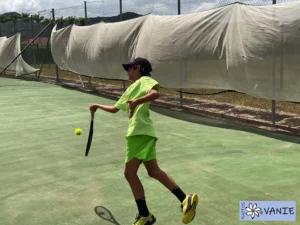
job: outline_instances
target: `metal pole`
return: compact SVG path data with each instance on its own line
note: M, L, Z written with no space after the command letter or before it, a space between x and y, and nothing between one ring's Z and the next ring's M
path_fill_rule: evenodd
M123 81L123 90L125 93L126 89L126 84L124 79Z
M56 81L59 81L59 70L57 65L55 63L56 71ZM52 9L52 17L53 23L55 20L55 11L53 7Z
M276 122L276 101L274 100L272 100L272 123L275 124Z
M84 88L84 82L82 80L81 76L79 74L78 77L81 83L83 88Z
M84 5L85 17L85 25L87 25L87 3L88 2L84 1Z
M281 58L280 63L280 90L282 90L283 86L283 67L284 59L283 61L284 53L284 49L283 45L284 41L284 25L282 25L281 40L281 55L280 60Z
M36 67L36 61L35 50L35 46L33 42L33 49L32 47L33 55L33 63L35 66L33 67ZM31 17L31 23L32 33L32 37L36 36L35 35L34 32L33 19L32 14Z
M84 5L85 19L85 25L89 25L87 23L88 14L87 16L87 3L88 2L84 1ZM88 80L88 87L91 91L92 90L92 86L91 77L89 77Z
M47 52L47 48L48 50L50 40L51 32L50 32L48 36L47 44L46 47L43 57L42 62L40 66L40 69L38 75L36 72L36 79L39 80L42 70L44 62L45 56ZM54 25L53 24L55 24L51 22L53 21L49 22L52 24L51 28L52 26L51 30L52 30Z
M119 0L120 4L120 21L122 21L122 0Z
M180 89L180 106L184 105L183 104L183 95L181 87Z
M92 90L92 86L91 77L89 77L89 89Z
M272 100L272 123L275 124L276 122L276 101L274 100ZM275 71L276 69L274 64L273 66L273 91L275 88L276 83L275 80ZM276 52L275 53L274 49L275 51L274 46L273 44L273 60L274 58L273 63L277 64L276 63ZM276 0L272 0L273 4L276 4Z
M275 95L276 91L276 51L274 43L272 46L272 57L273 61L272 74L272 90L273 96ZM272 100L272 113L271 117L272 119L272 123L275 124L275 120L276 106L276 101L274 100Z
M182 89L181 87L179 92L180 94L180 106L184 105L183 104L183 96ZM182 1L178 0L178 15L182 14L181 13L181 2Z

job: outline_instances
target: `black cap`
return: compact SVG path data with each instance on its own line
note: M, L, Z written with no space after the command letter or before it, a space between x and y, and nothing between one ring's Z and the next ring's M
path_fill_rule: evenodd
M140 67L140 68L142 75L146 75L150 76L151 75L150 72L152 72L152 66L150 62L147 59L139 57L135 59L133 59L135 60L127 64L122 64L123 68L127 71L133 66L135 65L139 65Z

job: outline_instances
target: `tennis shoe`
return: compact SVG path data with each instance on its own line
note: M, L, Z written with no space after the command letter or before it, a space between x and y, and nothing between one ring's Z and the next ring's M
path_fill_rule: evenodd
M183 213L182 218L182 222L185 224L187 224L191 222L194 218L196 214L196 209L198 202L198 198L197 194L193 193L195 194L187 195L185 199L182 203L181 206L181 210Z
M132 225L151 225L155 223L156 222L156 218L152 215L154 214L149 213L149 216L145 217L143 217L138 214L137 214L135 223Z

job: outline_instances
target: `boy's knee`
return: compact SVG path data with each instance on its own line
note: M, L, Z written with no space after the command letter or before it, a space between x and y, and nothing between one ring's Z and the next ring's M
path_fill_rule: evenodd
M133 172L132 172L125 170L124 173L124 175L127 180L133 178L131 177L136 177L137 175L137 173Z
M129 176L129 172L125 170L124 172L124 176L127 180Z
M161 172L161 170L159 169L155 170L148 171L148 175L152 178L157 179L159 176Z

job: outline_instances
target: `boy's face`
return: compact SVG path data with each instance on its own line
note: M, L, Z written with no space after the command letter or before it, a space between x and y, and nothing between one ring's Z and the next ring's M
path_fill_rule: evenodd
M138 65L133 65L133 67L132 65L128 71L128 79L132 81L136 81L137 80L141 77L140 70L140 66Z

